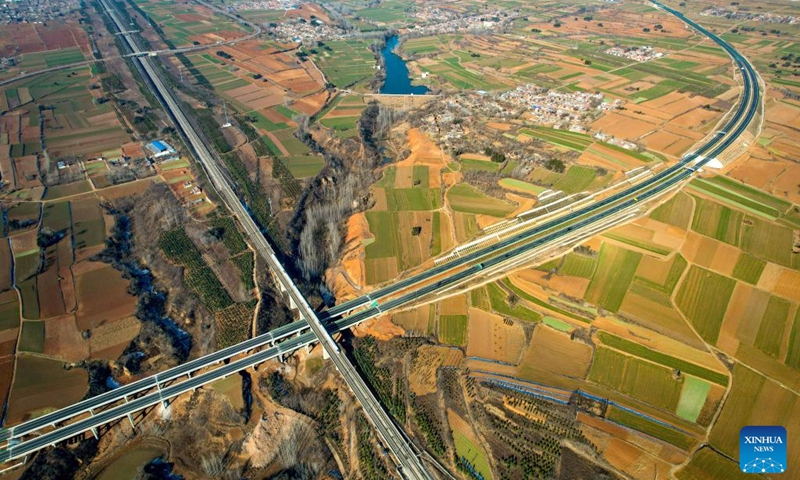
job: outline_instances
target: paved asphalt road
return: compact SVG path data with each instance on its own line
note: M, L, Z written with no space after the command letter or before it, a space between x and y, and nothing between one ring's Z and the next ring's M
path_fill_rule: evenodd
M281 264L268 242L234 191L232 183L214 156L201 139L166 85L162 81L156 67L147 56L137 58L147 77L152 82L164 105L188 140L199 162L203 167L223 201L239 220L252 245L267 262L284 290L288 293L292 305L299 310L300 316L306 320L362 406L367 417L374 426L397 463L399 468L408 478L421 479L431 478L412 448L372 392L344 354L340 350ZM125 28L117 13L106 0L100 0L121 33ZM139 53L141 49L130 34L122 34L132 53ZM158 388L158 393L162 396L167 389ZM104 411L96 416L109 415Z
M695 152L648 181L598 203L426 272L329 310L327 316L335 326L333 330L346 329L380 313L408 303L491 267L613 215L637 202L655 196L689 177L696 170L730 146L747 127L758 110L759 96L756 74L746 59L718 37L677 12L653 1L658 6L676 16L713 40L728 52L742 72L744 86L742 99L734 115L721 131ZM160 400L192 389L235 372L231 367L245 368L281 354L290 352L328 334L315 331L315 335L308 333L284 342L278 346L252 355L244 359L130 401L125 404L111 408L85 420L77 422L0 452L0 461L18 458L45 446L65 439L112 420L121 418L142 408L157 404ZM0 440L13 439L12 443L18 442L23 435L97 408L146 391L165 381L175 379L245 352L298 333L309 327L305 321L298 321L244 342L104 394L0 432ZM377 307L371 307L348 317L334 319L338 314L366 304L496 252L569 222L573 223L525 243L441 280L408 293ZM328 344L328 350L343 375L359 377L347 360L340 364L335 344ZM383 425L386 430L385 439L388 446L402 438L390 436L398 429ZM289 291L295 305L307 304L299 293ZM383 413L390 425L390 420L380 406L367 400L367 404ZM355 395L372 393L359 388ZM403 455L409 460L414 452L407 452ZM274 259L281 272L283 267ZM264 251L274 257L270 249Z

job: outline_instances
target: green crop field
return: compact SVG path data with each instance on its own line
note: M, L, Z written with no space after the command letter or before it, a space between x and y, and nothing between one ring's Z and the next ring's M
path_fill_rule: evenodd
M43 353L45 344L45 321L31 321L29 320L22 323L22 331L20 337L20 341L19 350L24 351L38 353Z
M489 295L489 299L491 304L491 308L500 314L527 321L536 322L541 319L541 315L519 304L514 305L510 305L509 298L509 294L500 287L494 283L486 286Z
M370 227L370 232L375 236L375 240L365 247L366 258L384 258L395 257L397 250L397 234L398 228L396 216L393 212L377 211L369 211L365 214Z
M294 136L294 129L287 129L274 132L275 135L291 155L307 155L311 150L302 142Z
M678 404L683 381L674 379L671 369L661 366L602 347L595 350L595 357L588 375L588 379L614 389L655 406L674 412Z
M514 211L515 207L509 203L499 199L487 196L479 190L465 183L461 183L450 188L447 193L447 197L453 210L460 212L489 215L497 217L504 217Z
M642 257L641 253L633 252L604 242L600 249L598 264L585 295L586 300L614 312L618 311L630 284L634 277Z
M695 440L691 437L679 431L664 425L659 424L638 415L613 407L612 406L606 418L633 429L647 434L676 446L687 451L695 444Z
M703 199L698 197L694 197L697 205L692 224L692 230L704 235L732 245L738 245L742 222L744 215L740 212L731 209L709 200Z
M733 376L735 380L709 438L709 443L724 454L738 459L739 445L739 433L741 428L748 425L793 425L796 420L797 404L798 397L786 388L737 362L733 369ZM800 461L800 449L790 441L788 445L789 462L796 460Z
M728 204L737 209L772 220L780 216L780 212L769 206L765 205L724 187L700 178L696 178L690 184L691 188L713 198L718 201Z
M422 70L439 77L457 89L478 90L495 90L508 87L501 83L493 83L487 80L487 75L476 73L469 70L461 64L461 59L457 56L447 56L445 57L437 58L437 63L433 65L420 66Z
M485 454L482 449L477 446L464 434L457 430L453 430L453 438L455 446L456 455L463 458L486 480L493 478L491 474L491 469Z
M799 268L798 256L792 254L793 238L793 229L755 217L747 216L742 231L740 248L745 251L757 257L791 268Z
M688 464L687 464L676 473L677 480L717 480L721 479L730 480L752 480L753 475L744 473L740 470L738 463L723 456L713 451L711 448L703 447L694 454Z
M762 318L755 341L755 346L764 353L775 358L779 356L781 346L783 342L783 335L792 303L777 296L771 296L767 305L766 310Z
M470 293L470 302L471 306L488 312L491 310L491 305L489 297L487 291L485 287L478 287L480 288L473 289Z
M734 193L771 208L781 213L785 212L792 206L791 202L778 198L767 193L727 177L718 175L706 181L708 183L713 184L726 190Z
M32 277L22 282L18 282L17 287L20 293L22 305L22 316L26 319L38 319L40 315L40 311L36 277Z
M385 189L386 193L387 205L388 210L393 211L413 211L434 210L441 207L441 192L439 188L422 188L417 187L413 188L392 189L390 188Z
M723 373L711 370L701 366L657 351L642 345L606 332L599 332L599 337L603 344L630 354L636 356L646 359L665 366L666 367L679 370L683 373L689 374L718 384L724 386L728 385L728 376Z
M540 126L533 128L524 128L520 129L520 133L552 144L561 147L571 150L582 152L591 145L594 141L591 136L584 134Z
M340 88L345 88L356 84L374 76L375 72L375 59L373 53L369 50L367 41L351 40L338 40L325 42L325 47L317 48L318 52L314 57L315 62L325 74L329 81Z
M19 328L20 324L20 314L19 301L16 293L12 290L2 294L0 294L0 331L3 331L14 328Z
M500 186L506 188L524 191L530 193L537 195L541 193L546 190L545 188L531 183L511 178L504 178L499 181Z
M574 165L569 167L565 175L562 177L555 183L554 188L561 190L564 192L569 194L583 191L590 186L595 179L597 174L596 170L594 168L577 165Z
M574 328L573 326L563 321L553 317L546 316L542 318L542 322L547 325L557 330L564 332L571 332Z
M318 155L295 155L287 158L284 162L289 170L295 178L301 179L315 176L321 170L324 165L324 159Z
M712 344L716 342L725 313L736 282L733 280L697 266L693 265L679 289L676 298L676 305L690 320L702 338Z
M790 334L788 345L788 349L785 361L786 365L794 368L800 370L800 309L798 309L794 319L793 325Z
M558 269L558 274L568 276L572 276L591 279L595 271L598 262L597 257L588 256L578 253L572 252L565 256L563 261Z
M497 172L501 164L489 161L466 158L460 158L461 168L464 171L476 171ZM502 181L507 179L503 179Z
M443 343L458 346L462 346L466 344L467 325L468 317L465 315L439 315L439 340Z
M689 376L684 378L684 382L679 401L676 409L676 413L679 417L692 422L696 422L704 405L711 386L708 382Z
M745 252L741 252L739 257L735 266L733 273L734 278L741 280L754 285L757 284L760 277L767 263Z

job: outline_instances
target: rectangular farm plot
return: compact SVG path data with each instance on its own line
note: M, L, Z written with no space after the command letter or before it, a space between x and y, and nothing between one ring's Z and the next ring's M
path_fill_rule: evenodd
M441 342L457 346L462 346L466 344L467 330L467 315L440 315L438 320L439 324L439 328L438 337Z
M523 354L516 374L523 379L559 385L563 384L564 378L575 379L581 379L585 378L592 360L592 348L585 344L571 339L569 334L552 328L539 325L534 332L532 340Z
M694 197L697 206L695 212L692 224L692 230L704 235L735 246L739 244L740 231L744 215L740 212L706 199Z
M733 272L734 278L744 281L753 285L757 284L766 265L766 262L744 252L742 252L739 257Z
M15 291L10 290L0 294L0 331L19 328L20 324L20 307L18 297Z
M538 126L534 128L523 128L519 130L521 134L547 142L555 146L570 150L581 152L585 150L594 142L591 136L585 134L550 128L548 127Z
M617 407L611 407L606 418L612 421L628 427L664 441L687 451L695 444L695 440L691 437L674 428L664 424L658 423L645 417Z
M495 198L486 196L483 192L467 184L462 183L454 186L449 189L447 193L447 197L453 210L464 213L483 214L501 218L506 216L515 210L515 206L505 201Z
M606 332L601 331L598 335L603 344L614 349L655 362L668 368L675 369L687 374L725 386L729 383L727 374L709 369L692 362L674 357L642 345Z
M792 306L791 302L785 300L775 296L771 296L768 303L760 324L755 340L755 346L764 353L775 358L779 356L783 339L783 334L786 328L786 324L790 310Z
M562 177L555 183L554 188L555 188L569 194L583 191L590 186L597 176L597 172L594 168L577 165L574 165L569 167L565 175Z
M763 259L794 269L800 268L800 256L793 254L794 236L793 229L765 220L748 215L744 220L744 226L742 231L740 248L744 251Z
M601 346L595 353L595 357L588 375L588 379L626 394L657 407L674 412L680 397L682 382L674 377L671 369L629 356Z
M676 413L679 417L692 422L696 422L705 403L711 386L708 382L691 376L684 377L684 382L677 408Z
M128 280L124 279L120 273L109 265L101 264L94 269L77 274L75 279L78 302L77 321L78 329L83 330L92 329L108 321L133 315L137 298L128 293ZM102 295L97 294L102 291Z
M800 414L800 403L797 396L777 383L746 367L736 363L733 370L733 387L711 432L709 443L725 455L737 458L739 447L739 432L742 427L749 425L793 425ZM788 464L800 462L800 442L789 441L787 444Z
M525 334L520 324L509 319L472 307L469 311L469 319L467 355L471 357L477 357L507 364L516 364L525 346ZM472 292L479 292L479 289Z
M45 344L45 321L24 321L22 324L22 333L21 331L19 350L36 353L43 353Z
M692 323L702 338L711 344L716 343L725 313L735 285L736 281L697 266L693 265L679 288L676 299L676 305Z
M633 252L604 242L600 249L598 264L594 275L586 292L585 299L608 310L616 312L620 307L630 284L634 277L642 257L641 253Z
M591 279L595 271L598 262L597 257L589 256L573 252L572 252L565 256L561 265L558 269L558 274L560 275L580 277L582 278Z
M740 469L738 463L723 456L713 451L711 448L703 447L694 454L688 464L679 470L676 474L677 480L716 480L720 479L733 480L751 480L754 475L743 473Z
M42 413L71 405L79 401L86 393L88 377L85 369L80 368L64 369L63 362L35 356L24 355L17 358L16 373L9 400L8 419L9 423L17 423Z

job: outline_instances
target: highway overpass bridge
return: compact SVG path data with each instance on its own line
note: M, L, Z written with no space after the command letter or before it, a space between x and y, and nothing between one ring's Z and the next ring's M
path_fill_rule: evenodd
M743 92L729 119L721 129L696 150L675 164L644 181L600 201L539 224L494 243L335 307L317 317L288 277L269 246L232 191L224 188L225 176L208 150L199 139L161 81L148 57L137 59L149 74L178 125L182 126L196 154L228 205L239 217L250 239L267 260L294 307L298 308L303 319L244 342L19 425L0 431L0 441L6 444L0 452L0 462L17 459L85 432L95 432L99 426L128 417L134 413L239 371L291 353L304 346L320 342L334 361L370 417L407 478L429 478L410 442L380 406L349 363L338 350L329 333L347 329L361 322L432 295L498 268L540 249L574 240L582 232L591 232L610 220L626 215L640 204L679 186L697 171L732 145L749 126L759 109L761 98L757 75L748 61L723 40L678 12L651 0L659 8L676 16L726 50L742 77ZM136 48L134 40L126 36L132 48Z

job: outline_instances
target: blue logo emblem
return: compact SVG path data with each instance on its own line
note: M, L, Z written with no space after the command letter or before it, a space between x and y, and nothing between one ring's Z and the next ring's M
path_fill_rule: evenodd
M739 451L741 471L745 473L782 473L786 470L787 456L787 433L785 428L781 426L745 426L740 431L740 440Z

